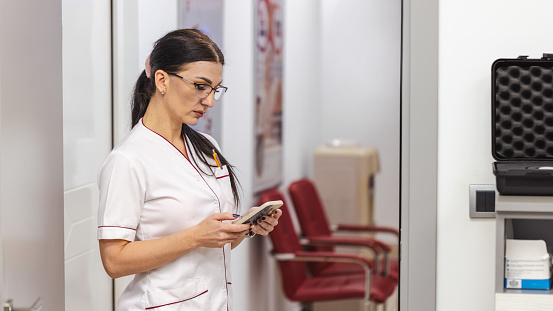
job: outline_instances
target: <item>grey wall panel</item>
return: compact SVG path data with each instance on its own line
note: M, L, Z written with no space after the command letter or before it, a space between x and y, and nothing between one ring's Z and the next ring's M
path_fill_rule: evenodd
M0 108L2 112L0 122L0 235L2 242L2 300L13 299L15 308L29 308L38 297L44 298L44 310L64 310L63 215L62 66L62 31L61 0L35 1L2 1L0 3L0 40L1 44L0 73Z

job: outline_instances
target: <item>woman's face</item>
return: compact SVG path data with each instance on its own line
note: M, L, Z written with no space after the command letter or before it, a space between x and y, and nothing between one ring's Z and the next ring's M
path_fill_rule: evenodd
M206 84L214 88L220 85L222 81L222 77L223 65L216 62L199 61L187 65L185 70L175 73L185 79L172 75L169 75L170 83L171 87L167 89L166 100L167 104L172 116L179 122L189 125L196 125L201 117L206 113L207 109L214 106L214 90L205 98L198 98L196 94L196 87L192 82L199 84ZM184 79L190 80L191 82L184 80Z

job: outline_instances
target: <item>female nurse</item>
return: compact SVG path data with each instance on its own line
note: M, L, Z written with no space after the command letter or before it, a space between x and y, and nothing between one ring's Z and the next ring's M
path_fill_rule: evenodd
M213 138L191 128L228 89L221 84L224 59L223 54L211 39L197 30L183 29L171 32L157 41L136 84L132 102L132 130L109 154L98 175L100 196L98 236L102 261L106 272L113 278L135 274L134 278L120 297L118 304L120 311L150 310L168 311L179 310L232 310L232 279L230 269L230 251L242 242L245 236L254 234L267 235L277 223L281 211L266 217L256 225L230 223L239 209L236 174Z

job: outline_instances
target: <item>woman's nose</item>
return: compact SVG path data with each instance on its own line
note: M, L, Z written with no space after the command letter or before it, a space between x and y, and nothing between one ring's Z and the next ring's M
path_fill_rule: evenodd
M212 108L214 105L215 100L214 99L214 92L211 92L208 96L202 99L201 103L206 106L210 108Z

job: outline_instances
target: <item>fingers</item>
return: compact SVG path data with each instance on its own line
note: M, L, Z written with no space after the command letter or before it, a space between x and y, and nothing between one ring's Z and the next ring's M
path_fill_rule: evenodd
M239 224L235 224L223 222L219 222L219 229L221 233L230 235L231 239L235 240L236 239L243 236L245 234L250 230L250 225L249 223Z
M282 211L281 211L277 209L274 213L269 216L265 216L260 219L257 224L255 224L252 228L252 232L253 230L256 234L265 235L269 234L274 228L278 223L278 218L282 215Z
M213 233L212 231L211 236L209 239L209 243L213 246L207 246L210 247L222 247L226 244L231 243L241 238L248 232L249 228L249 224L245 225L241 224L241 225L228 224L220 222L219 223L216 228L215 226Z
M204 247L214 247L218 248L223 247L226 243L231 243L238 239L243 237L250 229L250 223L242 224L233 224L228 221L236 219L236 217L231 213L216 213L211 215L203 221L197 225L195 235L199 241L200 245Z
M245 223L246 224L237 224L225 223L221 223L221 230L227 232L241 232L249 230L249 224ZM234 214L227 212L223 212L225 213L217 213L213 214L208 218L214 220L221 222L227 220L234 220L238 217Z
M261 222L253 226L251 230L255 233L261 235L265 236L269 234L273 229L273 227L268 225L265 223Z
M229 212L225 212L223 213L216 213L212 214L209 218L210 219L221 221L228 220L233 220L237 218L231 213Z
M247 223L243 224L233 224L220 222L226 220L234 220L236 217L231 213L218 213L214 214L209 218L219 221L221 237L220 238L224 240L234 240L242 236L247 233L251 230L257 234L266 236L271 232L278 223L278 218L282 215L282 211L278 209L271 214L263 217L256 223L251 226Z
M283 212L279 209L278 209L274 211L272 215L272 217L277 219L281 217Z

